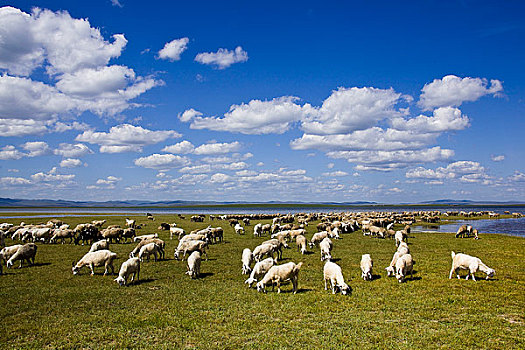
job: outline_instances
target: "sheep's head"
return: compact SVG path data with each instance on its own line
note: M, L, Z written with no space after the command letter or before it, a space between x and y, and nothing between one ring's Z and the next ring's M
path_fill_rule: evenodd
M255 278L250 278L252 277L248 278L245 282L245 284L248 284L250 288L251 286L253 286L251 285L257 281Z
M73 275L77 275L80 269L79 267L75 266L74 267L73 265L72 270Z
M339 286L342 295L346 295L351 293L351 288L345 283L341 286Z
M118 277L113 280L116 281L119 285L120 286L126 285L124 284L126 283L125 279L121 276Z
M7 268L11 268L13 266L13 262L10 260L8 261L7 262Z
M266 290L264 285L262 281L261 281L257 283L256 288L257 286L257 291L260 292L266 293Z
M487 281L488 279L493 277L495 273L495 270L490 268L487 272L488 272L486 277Z

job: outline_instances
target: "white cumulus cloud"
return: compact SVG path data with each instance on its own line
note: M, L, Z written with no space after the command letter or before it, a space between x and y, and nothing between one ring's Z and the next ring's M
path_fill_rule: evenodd
M89 147L83 144L79 143L75 144L61 143L58 148L54 150L55 155L60 155L65 158L76 158L84 156L88 154L92 154L93 152Z
M166 43L164 47L158 53L158 59L166 59L172 61L179 61L182 53L187 49L187 45L189 41L188 37L183 37L185 38L176 39Z
M82 165L82 161L80 159L72 158L65 158L67 159L63 159L60 163L60 167L69 168L73 168L78 167Z
M139 158L134 160L134 164L141 167L162 170L166 169L182 167L186 166L190 164L190 159L176 155L170 154L152 154L152 155L144 157Z
M229 143L210 143L201 145L194 149L193 153L197 155L211 155L224 154L238 151L241 147L240 142L236 141Z
M177 154L186 154L191 153L193 152L195 148L193 144L190 142L185 140L176 144L167 146L162 149L161 151L163 152Z
M241 46L238 46L233 52L227 49L221 48L216 52L207 52L196 54L195 61L202 64L211 65L219 69L224 69L229 67L233 64L238 63L245 62L248 60L248 56L247 52L243 50Z

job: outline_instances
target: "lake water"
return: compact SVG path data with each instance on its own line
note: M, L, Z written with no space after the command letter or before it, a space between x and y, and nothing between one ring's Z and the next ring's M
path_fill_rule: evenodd
M461 225L467 224L478 230L480 235L488 233L500 233L518 236L525 237L525 217L520 218L501 219L483 220L460 220L439 225L427 226L412 226L412 232L449 232L456 233L458 229Z

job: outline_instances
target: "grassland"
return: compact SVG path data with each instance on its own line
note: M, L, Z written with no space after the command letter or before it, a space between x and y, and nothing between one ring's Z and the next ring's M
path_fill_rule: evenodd
M138 223L148 223L141 233L157 232L167 243L167 260L143 262L139 284L120 288L110 276L102 276L102 267L93 278L85 268L78 276L71 275L71 263L77 260L88 250L87 246L39 244L35 266L7 270L7 274L0 276L0 342L2 349L49 348L104 348L293 349L385 348L408 349L462 349L475 348L498 349L525 349L525 242L523 238L500 235L482 235L482 240L455 239L453 234L413 233L408 245L416 262L414 279L400 285L394 278L387 278L384 272L395 250L394 241L361 236L360 232L343 235L343 239L335 242L333 254L353 292L350 296L334 295L324 289L319 251L303 256L294 249L284 250L285 261L304 262L299 278L299 294L291 294L291 285L284 286L283 293L262 294L245 286L239 258L244 247L252 248L267 237L254 239L250 226L246 235L238 236L223 220L212 224L225 228L225 242L211 246L208 261L202 261L202 278L192 281L185 273L185 262L172 260L176 241L170 241L166 231L156 231L159 222L174 222L187 230L205 227L211 222L194 223L174 217L157 215L155 223L136 216ZM451 263L450 250L476 255L496 271L495 279L474 281L447 279ZM362 253L370 253L374 261L375 280L366 283L360 277L359 262ZM62 219L72 225L101 218L108 220L108 224L124 224L124 216L85 216ZM133 248L133 244L114 244L111 249L119 254L116 271ZM25 223L34 223L48 220L27 218ZM315 229L315 223L308 228L310 238ZM8 219L3 221L19 224L20 219Z

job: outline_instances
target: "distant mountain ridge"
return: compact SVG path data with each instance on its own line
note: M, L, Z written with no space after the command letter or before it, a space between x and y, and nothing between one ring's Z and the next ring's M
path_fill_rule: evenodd
M186 201L182 200L166 201L152 201L134 200L112 201L71 201L67 200L31 199L22 199L0 198L0 207L74 207L79 208L102 207L173 207L196 206L246 205L261 206L267 205L272 206L300 205L303 206L389 206L398 205L402 206L419 205L449 205L453 206L460 205L470 206L479 205L498 205L525 204L525 202L510 202L478 201L445 199L415 203L388 204L366 201L342 202L289 202L279 201L257 202L234 201L228 202L206 201Z

